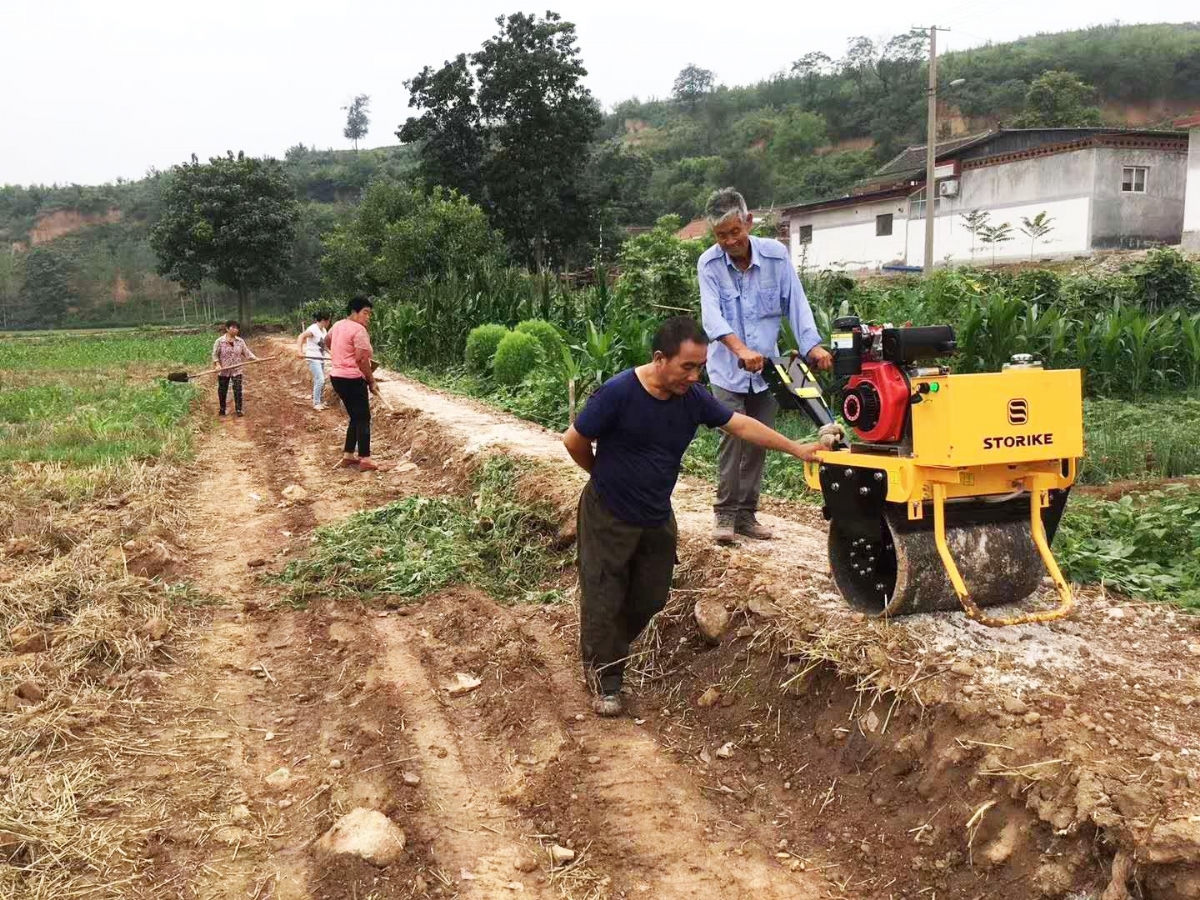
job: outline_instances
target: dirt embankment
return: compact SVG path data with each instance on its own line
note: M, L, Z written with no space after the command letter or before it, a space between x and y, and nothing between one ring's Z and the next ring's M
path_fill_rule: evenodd
M119 222L123 217L120 209L113 207L102 213L82 213L76 210L59 210L39 216L29 235L29 246L35 246L49 242L95 224Z

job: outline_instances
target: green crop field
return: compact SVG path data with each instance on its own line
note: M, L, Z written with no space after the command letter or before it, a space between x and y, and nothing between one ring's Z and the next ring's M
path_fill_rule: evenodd
M190 429L185 425L194 391L190 385L167 383L164 376L172 370L205 366L213 339L207 335L167 335L151 332L89 333L48 333L12 339L4 336L0 351L0 468L8 469L15 463L53 462L72 468L88 468L128 460L139 461L185 455L190 451Z

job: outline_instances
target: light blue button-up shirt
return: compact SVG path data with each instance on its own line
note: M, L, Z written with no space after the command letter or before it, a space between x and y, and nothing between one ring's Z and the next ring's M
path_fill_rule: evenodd
M750 348L767 357L779 357L778 342L782 319L786 316L799 345L800 353L805 356L821 342L813 314L786 247L776 240L751 236L751 263L745 272L739 271L725 251L716 244L700 257L697 263L703 326L710 340L707 365L710 382L731 392L742 393L766 391L768 387L760 374L751 374L739 368L737 356L719 340L726 335L735 334Z

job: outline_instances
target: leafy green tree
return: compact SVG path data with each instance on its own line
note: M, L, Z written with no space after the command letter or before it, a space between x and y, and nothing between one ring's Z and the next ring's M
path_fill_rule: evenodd
M562 261L587 233L587 211L579 187L592 139L601 119L596 102L581 80L588 74L579 57L574 25L549 11L543 19L518 13L496 19L501 31L472 56L479 82L478 102L483 121L488 123L490 153L483 166L492 220L507 237L514 253L540 269Z
M405 289L426 279L468 273L481 266L498 265L505 261L502 241L489 224L483 210L455 192L436 187L428 196L418 189L397 182L374 182L368 189L352 220L335 228L326 240L326 253L320 262L328 294L345 298L357 293L402 297Z
M454 189L478 203L483 199L482 176L485 136L475 98L475 85L466 54L460 54L436 71L427 66L404 85L410 92L410 106L424 111L420 117L410 117L396 133L401 142L419 144L422 176L428 187L438 185Z
M369 95L357 95L350 105L342 108L347 114L347 121L343 132L345 137L353 142L354 149L357 153L359 140L365 137L369 128L369 109L370 99Z
M0 248L0 328L8 329L15 321L16 304L21 292L23 269L21 258L13 248Z
M666 216L658 220L652 230L631 238L622 246L620 257L621 274L614 289L618 300L639 310L661 316L691 312L696 305L697 289L696 262L707 245L705 241L685 241L675 235L682 223L678 216Z
M705 69L690 63L679 72L674 82L672 95L676 101L687 106L689 110L694 111L699 101L712 91L715 83L715 75L711 70Z
M1022 128L1053 127L1078 127L1097 126L1103 124L1100 109L1094 105L1096 92L1094 87L1083 82L1074 73L1062 71L1046 71L1032 83L1026 96L1025 111L1013 120L1012 126Z
M522 14L498 18L499 31L468 59L474 67L473 80L463 56L434 73L427 68L412 80L412 105L426 112L420 119L409 119L399 133L402 140L422 140L430 152L421 156L425 178L448 170L447 185L468 185L478 182L480 190L467 193L484 203L492 223L503 232L514 255L538 268L560 265L587 242L590 212L581 183L600 119L597 103L581 81L587 73L579 57L574 25L550 11L543 18ZM479 156L469 153L458 161L446 151L468 135L468 148L481 147Z
M987 210L973 209L967 213L959 214L963 222L963 226L971 235L970 259L974 261L975 243L989 223L990 214Z
M997 245L1014 240L1011 223L1005 222L998 225L985 225L980 229L979 240L992 248L992 264L995 265Z
M298 208L293 189L277 160L258 159L230 153L201 164L193 155L191 163L174 166L163 194L164 214L151 233L151 244L158 258L158 273L180 284L184 290L196 290L207 277L238 293L238 318L247 329L251 320L250 292L277 284L286 274L296 233Z
M21 290L22 311L20 316L26 324L61 328L68 309L75 299L70 282L71 269L66 254L50 246L36 246L26 254L24 262L24 279Z
M1022 217L1022 224L1020 231L1030 238L1030 260L1032 261L1037 241L1042 240L1054 230L1052 225L1053 219L1047 216L1047 212L1041 211L1034 218Z

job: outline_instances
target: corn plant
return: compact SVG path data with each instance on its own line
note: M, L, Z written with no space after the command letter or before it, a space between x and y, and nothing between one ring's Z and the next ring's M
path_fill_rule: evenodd
M1190 390L1195 391L1200 390L1200 313L1190 316L1178 315L1181 338L1181 352L1182 370L1185 386Z

